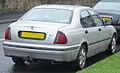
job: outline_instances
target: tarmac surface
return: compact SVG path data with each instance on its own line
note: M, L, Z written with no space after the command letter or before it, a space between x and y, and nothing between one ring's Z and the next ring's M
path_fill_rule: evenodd
M9 23L16 21L26 12L22 12L20 13L14 13L8 14L0 15L0 24Z

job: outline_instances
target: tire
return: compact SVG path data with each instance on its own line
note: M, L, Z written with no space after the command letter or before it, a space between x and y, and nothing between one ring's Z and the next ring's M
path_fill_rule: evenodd
M117 49L116 48L116 38L114 34L112 38L112 39L109 45L109 49L108 50L109 54L113 54L116 53Z
M16 57L12 57L13 62L16 64L24 64L25 60L21 59L23 58Z
M78 54L77 60L73 62L73 66L78 69L84 69L86 65L87 54L86 47L85 45L82 45Z

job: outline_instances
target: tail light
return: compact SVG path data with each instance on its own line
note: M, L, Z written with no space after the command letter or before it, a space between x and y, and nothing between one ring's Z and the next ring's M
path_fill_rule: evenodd
M10 27L6 30L5 37L6 40L11 40L11 38Z
M54 44L67 44L67 38L63 32L60 31L59 30L55 39Z

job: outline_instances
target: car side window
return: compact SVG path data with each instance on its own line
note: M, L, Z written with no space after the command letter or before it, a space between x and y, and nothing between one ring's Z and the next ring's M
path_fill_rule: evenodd
M88 11L90 14L92 18L94 23L93 27L98 26L103 26L103 22L99 16L98 17L97 13L92 10L88 10Z
M93 23L92 19L89 14L87 10L84 10L80 12L80 18L81 16L80 21L81 23L83 28L87 28L92 27Z

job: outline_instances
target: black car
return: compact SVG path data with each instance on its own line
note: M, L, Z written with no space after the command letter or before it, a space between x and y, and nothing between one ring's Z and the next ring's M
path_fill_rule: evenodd
M116 29L118 33L118 37L120 40L120 0L103 0L99 2L93 7L94 10L99 13L101 17L104 21L111 20L111 25L113 25Z

